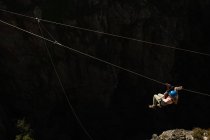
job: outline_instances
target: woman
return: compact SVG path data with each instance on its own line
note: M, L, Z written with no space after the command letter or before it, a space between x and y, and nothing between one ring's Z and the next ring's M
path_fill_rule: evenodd
M150 107L148 108L152 108L161 107L173 104L177 104L178 102L178 91L183 89L183 87L182 86L174 87L167 83L167 85L166 83L167 88L166 92L164 94L158 93L160 94L155 94L153 97L153 104L148 106Z

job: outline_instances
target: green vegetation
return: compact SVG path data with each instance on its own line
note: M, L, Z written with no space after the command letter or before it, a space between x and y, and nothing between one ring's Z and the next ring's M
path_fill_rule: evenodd
M210 129L208 129L207 132L207 136L208 140L210 140Z
M203 140L204 135L206 131L206 130L199 128L194 128L193 131L193 135L192 135L195 140Z
M32 136L32 129L30 129L30 125L24 120L26 119L22 119L17 121L17 125L16 126L19 131L19 132L18 136L17 134L15 140L34 140L34 138Z

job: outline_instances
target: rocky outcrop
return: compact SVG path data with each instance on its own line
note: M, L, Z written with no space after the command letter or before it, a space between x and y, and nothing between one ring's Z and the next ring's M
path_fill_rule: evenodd
M154 134L152 139L150 140L193 140L192 131L188 131L183 129L177 129L173 130L168 130L163 132L163 133L158 136Z
M193 131L181 129L175 129L173 130L168 130L163 132L158 136L157 134L153 134L152 139L150 140L208 140L208 135L205 135L208 133L203 133L199 138L195 138L193 135L193 133L196 133Z

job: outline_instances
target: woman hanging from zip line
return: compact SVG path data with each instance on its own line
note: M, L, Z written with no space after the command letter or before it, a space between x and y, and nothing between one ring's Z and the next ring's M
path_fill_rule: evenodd
M173 104L177 104L178 102L178 91L182 90L184 88L181 86L175 86L175 87L170 85L170 84L167 83L165 84L167 89L165 93L163 94L159 93L154 95L153 98L153 104L148 106L150 107L148 108L153 108L153 109L157 107L161 107L160 108L165 106Z

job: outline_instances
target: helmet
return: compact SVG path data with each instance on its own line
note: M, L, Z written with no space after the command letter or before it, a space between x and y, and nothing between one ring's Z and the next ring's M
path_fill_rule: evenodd
M172 89L169 93L170 96L173 97L177 96L177 91L173 90Z

